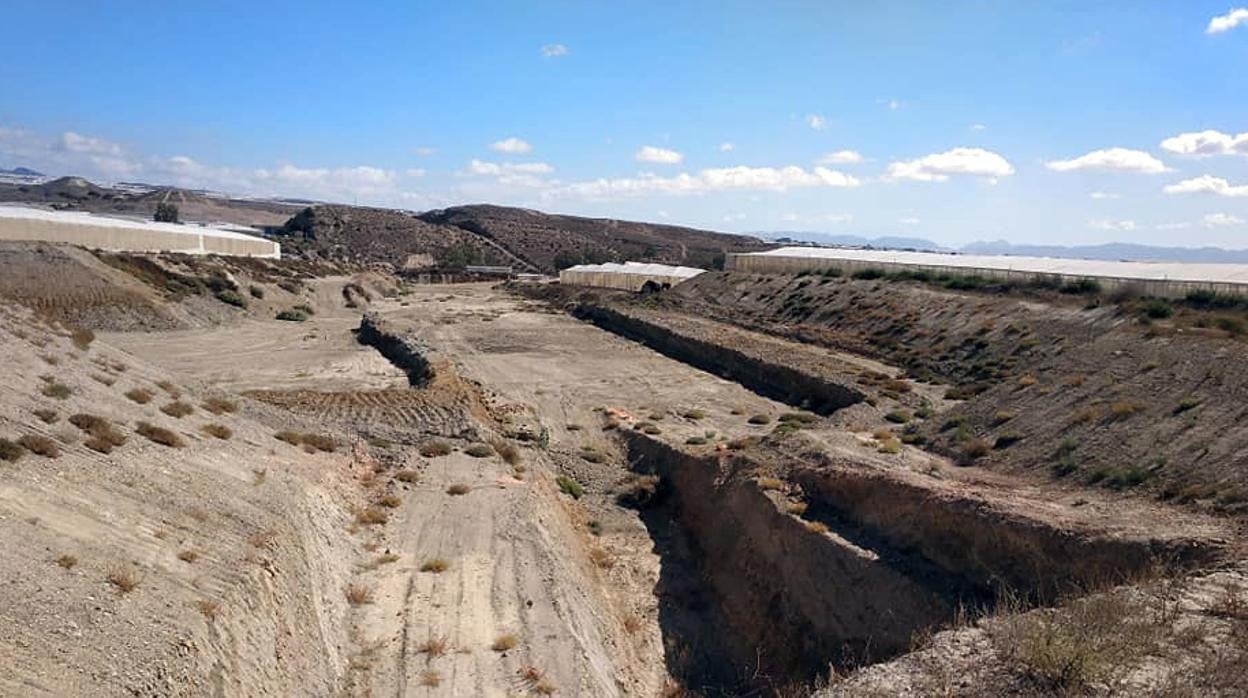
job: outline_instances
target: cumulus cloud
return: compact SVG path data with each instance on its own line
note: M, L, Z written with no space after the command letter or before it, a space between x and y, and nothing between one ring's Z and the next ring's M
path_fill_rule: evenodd
M1248 133L1233 135L1213 130L1183 133L1163 140L1160 146L1165 150L1180 155L1196 157L1204 157L1235 154L1248 156Z
M62 134L59 144L62 149L69 152L111 156L118 156L123 152L120 145L104 139L82 135L71 131Z
M1236 186L1232 185L1225 179L1208 175L1199 176L1163 187L1163 191L1168 194L1201 193L1210 193L1227 197L1248 197L1248 185L1242 185Z
M1118 171L1152 174L1167 172L1167 168L1162 162L1147 152L1117 147L1092 151L1070 160L1057 160L1046 163L1048 169L1059 172L1086 170Z
M468 175L478 175L495 176L519 174L548 174L554 171L549 164L542 162L518 163L497 163L472 159L464 173Z
M639 162L645 162L663 164L677 164L681 163L683 159L683 155L677 151L653 146L647 145L640 148L634 155L634 159Z
M1120 198L1118 194L1100 191L1095 191L1090 194L1090 198L1097 200L1108 200Z
M983 131L987 129L986 125L979 123L975 123L970 126L970 129L974 131Z
M1006 159L994 152L977 148L958 147L941 153L930 154L917 159L906 161L895 161L888 166L885 176L885 180L902 180L932 182L944 182L952 175L966 175L984 177L992 180L1014 174L1014 169Z
M1248 25L1248 8L1236 8L1229 11L1228 14L1212 17L1206 29L1206 33L1211 35L1228 31L1240 25Z
M806 123L811 129L818 130L822 130L826 128L827 124L825 117L815 114L811 114L806 117Z
M494 151L510 154L524 154L531 151L532 147L528 142L516 137L511 137L492 143L489 147Z
M1191 224L1187 222L1175 222L1171 223L1164 223L1154 226L1159 230L1178 230L1190 228Z
M1113 220L1100 219L1088 221L1088 227L1098 230L1108 231L1123 232L1132 231L1136 229L1136 223L1132 220Z
M921 219L916 217L908 217L902 218L899 222L904 225L917 225L921 223Z
M432 147L424 146L413 148L413 153L418 156L423 157L427 157L432 155L436 153L436 149Z
M724 142L719 145L719 150L722 152L732 152L735 148L735 144L731 142Z
M552 58L564 56L568 54L568 49L564 44L557 43L543 45L540 49L541 56L545 58Z
M818 161L821 164L855 164L860 163L864 160L861 154L853 150L840 150L823 155Z
M676 195L689 195L732 190L784 191L791 188L832 187L857 187L861 182L852 176L822 167L816 167L809 171L797 166L789 166L780 168L738 166L726 168L705 169L693 174L687 173L671 176L660 176L648 173L635 177L609 179L605 178L573 183L547 192L548 199L564 196L594 199L603 199L653 194Z
M412 168L407 170L405 174L409 177L415 178L419 178L424 177L427 173L426 169L420 168Z
M1246 221L1236 216L1224 213L1211 213L1203 216L1202 223L1207 228L1243 225Z

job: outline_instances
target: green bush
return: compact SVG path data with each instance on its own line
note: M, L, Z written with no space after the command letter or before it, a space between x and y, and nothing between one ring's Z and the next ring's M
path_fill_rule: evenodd
M565 475L560 475L556 477L556 482L561 492L570 496L574 499L580 499L584 493L584 489L582 485L572 478Z
M1067 282L1062 285L1060 289L1062 293L1073 295L1093 295L1098 294L1103 290L1100 282L1094 279L1084 278Z
M259 299L263 299L265 296L265 292L263 288L259 286L253 285L249 287L249 294L254 298Z
M1154 319L1164 319L1173 316L1173 308L1168 301L1161 299L1152 299L1146 303L1143 309L1144 314L1149 318Z
M219 300L227 304L237 307L244 308L247 306L247 300L235 291L229 290L223 290L216 293L215 297Z
M275 317L277 320L286 321L302 322L307 320L307 314L299 310L291 309L278 312Z
M852 278L858 280L874 280L883 278L887 275L883 270L876 268L864 268L854 271L851 275Z

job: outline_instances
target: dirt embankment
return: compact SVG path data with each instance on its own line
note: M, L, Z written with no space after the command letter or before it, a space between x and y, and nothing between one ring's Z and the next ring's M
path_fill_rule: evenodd
M840 669L876 662L906 651L915 636L951 622L964 609L990 608L1000 591L1038 601L1052 600L1058 592L1083 590L1139 576L1162 564L1184 566L1208 562L1221 552L1220 528L1204 523L1158 532L1128 524L1106 526L1072 508L970 490L900 471L885 471L857 464L815 464L767 449L732 455L683 450L636 431L623 431L628 460L638 472L660 477L656 501L693 541L699 575L710 588L722 623L730 629L722 662L756 669L758 674L801 683L832 664Z
M388 360L407 374L410 386L426 385L433 376L433 370L426 356L428 351L417 343L414 337L403 335L375 314L366 314L362 317L357 333L358 340L362 343L374 347Z
M607 306L584 304L576 307L573 314L602 328L642 343L669 357L736 381L762 395L821 414L828 414L863 400L864 393L821 374L816 366L775 361L775 357L765 357L754 351L755 346L731 347L722 334L716 338L699 336L695 328L670 326L663 318L623 312Z

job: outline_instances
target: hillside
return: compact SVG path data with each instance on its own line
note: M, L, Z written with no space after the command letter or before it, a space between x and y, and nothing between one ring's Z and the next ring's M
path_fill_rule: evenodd
M723 252L761 250L765 244L757 238L667 225L551 214L525 209L486 205L470 205L425 212L418 217L427 223L456 227L490 238L544 271L550 272L581 262L640 260L655 261L707 268L722 266Z
M282 230L283 244L290 251L311 252L334 259L346 259L367 262L386 262L400 267L415 268L438 266L457 254L472 262L506 262L475 234L454 227L431 224L409 214L392 210L331 205L307 207L288 220Z

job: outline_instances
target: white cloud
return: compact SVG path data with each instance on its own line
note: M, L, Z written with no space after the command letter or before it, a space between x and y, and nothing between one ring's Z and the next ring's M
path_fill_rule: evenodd
M886 105L889 110L894 111L899 110L903 106L902 102L896 99L887 100Z
M634 159L639 162L644 162L664 164L679 164L683 159L683 155L676 151L648 145L639 149L634 155Z
M1163 191L1168 194L1199 193L1210 193L1227 197L1248 197L1248 185L1233 186L1225 179L1208 175L1199 176L1163 187Z
M600 179L574 183L546 192L547 199L565 196L595 199L602 199L652 194L689 195L731 190L749 190L782 191L792 188L815 187L858 187L861 181L851 176L822 167L816 167L809 171L797 166L789 166L780 168L737 166L727 168L705 169L694 174L684 173L672 176L660 176L649 173L630 178Z
M551 58L564 56L568 54L568 49L565 45L558 43L543 45L540 49L540 54L545 58Z
M413 148L413 153L418 156L425 157L431 156L436 153L436 149L432 147L424 146Z
M724 142L719 145L719 152L732 152L735 148L735 144L731 142Z
M1161 230L1177 230L1186 229L1191 227L1191 223L1187 222L1176 222L1172 223L1166 223L1155 225L1156 229Z
M463 174L470 175L501 176L519 174L548 174L554 171L549 164L542 162L520 163L497 163L472 159Z
M1149 174L1155 174L1168 171L1163 162L1146 152L1117 147L1095 150L1079 157L1068 160L1057 160L1046 163L1046 167L1051 170L1061 172L1084 170L1122 171Z
M799 214L794 212L790 212L782 215L780 219L784 222L797 222L800 218Z
M1246 222L1237 216L1224 213L1211 213L1202 217L1202 224L1208 228L1242 225Z
M1233 135L1213 130L1183 133L1163 140L1161 146L1164 150L1184 156L1202 157L1235 154L1248 156L1248 133Z
M1242 24L1248 25L1248 8L1237 8L1229 11L1227 14L1213 17L1210 21L1206 29L1206 33L1211 35L1228 31Z
M732 222L744 220L746 217L746 213L736 213L734 214L727 214L722 217L725 222Z
M1123 232L1136 230L1136 223L1132 220L1113 220L1099 219L1088 221L1088 227L1098 230Z
M906 225L917 225L921 223L921 219L916 217L908 217L900 219L899 223Z
M527 142L516 137L511 137L492 143L489 147L494 151L510 154L524 154L532 151L532 146Z
M854 219L854 215L847 213L841 213L837 214L828 214L823 218L828 222L838 224L843 224L852 223Z
M1100 191L1095 191L1090 194L1090 198L1097 200L1111 200L1120 198L1120 194Z
M59 145L63 150L76 153L84 153L98 155L117 156L122 153L121 145L99 138L86 136L70 131L62 134Z
M815 114L811 114L806 117L806 123L811 129L818 130L822 130L826 128L827 124L825 117Z
M426 169L420 168L412 168L407 170L405 174L409 177L415 178L419 178L424 177L427 173Z
M853 150L840 150L823 155L818 161L821 164L855 164L860 163L864 160L861 154Z
M970 126L970 129L974 131L983 131L987 129L986 125L979 123L975 123Z
M947 180L950 175L967 175L984 177L992 179L1012 175L1015 171L1006 159L994 152L977 148L958 147L941 153L930 154L917 159L906 161L895 161L888 166L885 177L886 180L903 180L933 182L942 182Z

